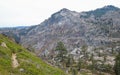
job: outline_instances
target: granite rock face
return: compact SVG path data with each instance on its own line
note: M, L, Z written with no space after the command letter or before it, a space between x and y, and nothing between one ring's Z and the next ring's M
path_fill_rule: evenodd
M51 16L51 17L47 19L43 22L35 26L16 28L6 28L0 29L0 33L2 33L11 37L14 37L16 41L25 47L30 49L31 50L32 48L35 49L35 53L38 55L43 56L48 56L53 53L55 47L58 41L60 41L64 42L65 46L66 46L68 51L71 52L76 48L77 48L81 47L85 45L90 46L106 46L110 45L114 42L120 42L120 9L116 7L109 5L111 6L106 6L102 8L97 9L92 11L84 12L80 12L71 11L65 8L64 8L57 12L52 15Z

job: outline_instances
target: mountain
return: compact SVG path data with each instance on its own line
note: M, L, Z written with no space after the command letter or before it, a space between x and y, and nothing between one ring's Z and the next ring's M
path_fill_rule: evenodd
M67 55L72 54L75 61L79 61L78 60L80 57L84 62L86 58L86 63L87 62L89 69L91 65L90 63L92 62L91 57L95 60L97 67L95 67L96 70L103 71L113 72L114 59L120 47L120 9L114 6L110 5L102 8L98 8L98 9L86 12L80 12L72 11L68 9L64 8L57 12L51 15L51 17L50 17L38 25L34 26L27 27L18 29L19 28L7 29L0 29L0 33L2 33L10 37L11 37L15 38L15 42L16 41L23 46L29 50L29 51L35 52L36 55L54 64L55 61L54 58L56 54L55 51L55 47L57 46L57 42L62 41L67 49L68 52ZM87 51L87 56L89 57L85 57L84 50ZM103 68L104 67L108 70L103 70ZM103 64L103 61L105 65L100 65ZM109 71L108 69L109 67Z
M106 6L102 7L104 8L99 8L95 10L87 12L84 13L87 13L86 17L90 17L90 15L94 15L96 17L100 17L110 11L118 11L119 9L120 8L110 5Z
M7 37L0 34L0 75L65 75L65 73L60 70L61 69L55 68L54 67L47 64L39 58L34 54L30 52L24 48L17 44L10 38Z
M110 5L94 10L86 12L80 12L72 11L68 9L64 8L57 12L52 15L51 16L51 17L45 20L45 21L38 25L24 28L20 29L14 28L16 29L0 29L0 33L2 33L11 37L14 37L16 41L26 48L30 49L29 50L33 49L35 50L34 52L39 56L44 58L44 56L49 57L49 55L53 54L54 50L55 47L58 41L60 41L64 42L65 46L66 46L69 53L73 51L75 50L73 49L79 48L83 46L90 46L94 47L94 46L98 47L103 46L111 46L114 42L118 43L117 46L119 45L120 39L120 17L120 9L114 6Z

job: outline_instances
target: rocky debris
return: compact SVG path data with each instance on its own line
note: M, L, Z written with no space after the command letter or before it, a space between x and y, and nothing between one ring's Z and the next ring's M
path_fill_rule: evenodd
M19 69L20 72L24 72L24 69L22 68Z
M2 41L1 46L7 48L7 46L5 42L3 42Z

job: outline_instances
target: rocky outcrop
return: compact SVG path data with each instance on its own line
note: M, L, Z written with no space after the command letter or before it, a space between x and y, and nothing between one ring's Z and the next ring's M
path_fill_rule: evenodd
M2 41L1 46L7 48L7 46L5 42L3 42Z
M85 45L90 46L108 46L112 44L114 42L118 42L119 44L120 38L120 9L116 7L109 5L111 6L106 6L102 8L97 9L92 11L84 12L78 13L80 12L71 11L65 8L55 13L49 18L40 24L35 26L21 28L5 29L0 30L0 32L15 38L17 42L18 42L24 46L25 47L31 49L35 49L35 53L38 55L49 55L54 52L53 51L55 46L58 41L63 41L69 52L73 51L76 47L77 48L81 47Z

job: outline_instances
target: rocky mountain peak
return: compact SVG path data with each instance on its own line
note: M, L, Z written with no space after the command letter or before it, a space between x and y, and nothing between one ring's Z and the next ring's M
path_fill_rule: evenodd
M52 17L65 16L71 13L72 12L68 9L64 8L59 11L53 14Z
M115 11L113 10L119 10L119 8L112 5L107 5L109 6L105 6L101 9L111 10Z
M59 11L51 15L51 17L49 19L49 24L57 23L63 21L69 20L74 17L76 16L80 16L78 15L80 14L74 11L69 10L69 9L64 8Z
M59 11L61 12L70 12L70 10L66 8L64 8Z
M87 18L91 16L91 15L96 17L100 17L107 13L108 12L112 11L116 11L120 10L120 8L116 7L112 5L107 5L109 6L105 6L101 8L98 8L98 9L86 12L84 12L88 15L84 16L84 18Z

